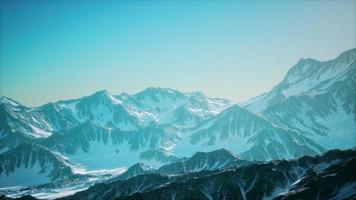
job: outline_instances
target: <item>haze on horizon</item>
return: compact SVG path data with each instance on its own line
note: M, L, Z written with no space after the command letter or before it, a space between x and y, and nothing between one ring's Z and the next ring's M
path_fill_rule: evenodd
M14 99L28 106L34 106L57 100L75 98L91 94L98 90L106 89L111 92L117 94L122 92L135 93L152 86L170 88L186 92L201 91L209 96L225 98L238 102L248 99L271 89L302 56L323 60L333 59L343 52L356 47L356 1L238 1L183 1L133 1L92 1L85 3L81 1L16 1L1 1L0 22L0 94Z

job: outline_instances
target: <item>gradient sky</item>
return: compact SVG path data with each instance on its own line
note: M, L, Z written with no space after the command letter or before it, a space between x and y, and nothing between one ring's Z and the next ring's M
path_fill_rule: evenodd
M106 89L113 93L127 92L135 93L149 86L167 87L185 91L201 91L210 96L226 98L237 101L242 101L271 89L301 57L310 57L322 60L334 58L340 53L356 46L356 1L202 1L111 1L107 0L101 1L7 1L1 0L1 17L0 44L1 48L0 85L1 94L17 100L25 105L34 106L61 99L75 98L93 93L97 90Z

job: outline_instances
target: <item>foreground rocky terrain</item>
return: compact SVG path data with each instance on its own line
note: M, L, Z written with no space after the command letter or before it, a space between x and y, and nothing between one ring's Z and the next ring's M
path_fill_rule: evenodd
M176 167L170 166L165 166L159 169L151 169L147 168L136 174L126 175L122 174L105 182L94 185L88 189L67 197L59 198L63 200L120 199L277 199L351 199L356 198L356 175L354 172L356 165L356 150L331 150L320 156L305 156L301 158L293 160L279 160L267 162L243 162L240 160L231 160L230 164L214 168L207 167L200 170L175 171ZM188 168L193 169L199 168L199 153L190 158ZM215 156L216 154L225 153L223 149L219 151L210 153L208 156ZM206 160L207 166L213 163L208 157ZM25 196L24 199L34 199L33 197ZM172 171L166 172L169 167Z

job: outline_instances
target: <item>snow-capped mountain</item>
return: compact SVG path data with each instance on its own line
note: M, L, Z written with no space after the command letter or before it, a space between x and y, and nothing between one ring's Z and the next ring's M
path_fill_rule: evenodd
M89 121L108 128L118 128L123 131L127 131L136 130L148 126L152 123L163 124L173 124L169 117L173 117L174 124L183 125L187 122L192 120L190 116L194 116L198 122L217 114L232 104L232 102L227 100L216 98L210 98L199 92L193 93L183 93L175 90L162 88L150 88L133 95L125 93L118 95L114 95L105 90L99 91L92 95L76 99L56 102L33 108L26 107L15 101L5 97L1 97L0 105L1 105L2 121L1 129L8 125L10 130L21 132L35 138L44 138L49 136L56 132L70 128ZM185 113L180 111L184 107Z
M171 149L177 139L175 129L183 127L191 127L205 120L214 116L232 104L232 101L216 98L210 98L199 92L191 93L185 93L170 89L160 88L149 88L132 96L126 93L114 95L105 90L99 91L91 95L76 99L56 102L33 108L24 106L17 102L5 97L1 97L0 106L0 135L0 153L11 149L24 142L31 142L40 143L55 151L62 153L71 158L75 158L86 166L91 166L90 162L103 155L109 155L110 159L117 163L119 158L125 154L132 152L132 162L121 164L128 164L128 166L137 162L141 159L166 163L177 159L166 150ZM103 152L95 150L100 146Z
M356 178L353 170L356 165L356 155L355 150L342 151L338 150L334 150L326 153L321 156L312 157L306 156L296 160L286 160L252 164L214 171L207 171L195 173L191 173L172 176L160 174L149 174L137 176L126 180L120 180L104 184L95 185L87 190L77 193L63 199L80 199L84 200L95 199L105 199L109 200L114 199L317 199L318 197L322 199L332 199L351 198L356 196L355 183Z
M90 121L103 127L114 128L119 128L124 131L135 130L139 129L143 124L139 117L132 113L130 109L125 106L119 99L115 97L105 90L99 91L90 96L84 97L77 101L74 108L72 110L78 121L82 122ZM63 107L68 109L68 104L66 107L65 103Z
M74 174L71 167L72 165L71 163L59 156L53 153L46 148L40 145L23 143L15 148L10 150L5 153L0 155L0 187L20 186L27 185L31 185L47 183L52 181L66 178L71 176Z
M302 94L314 95L326 93L333 87L335 83L342 82L352 81L351 78L354 78L356 55L356 49L351 49L341 54L336 58L332 60L322 62L311 58L305 59L301 58L296 65L291 68L281 82L278 84L270 91L243 103L244 107L254 112L261 112L271 105L276 104L287 99L288 97L293 96L304 95Z
M329 149L334 148L349 148L355 146L356 142L356 92L355 88L356 82L356 49L352 49L341 54L335 59L323 62L312 59L301 59L297 64L292 67L282 81L270 91L242 104L246 108L251 111L260 114L277 125L286 128L296 130L303 133L325 148Z
M217 114L232 104L232 102L224 99L214 98L210 98L199 92L193 93L185 93L166 88L147 88L141 92L131 95L124 93L118 95L114 95L105 90L97 92L90 96L79 99L75 105L64 102L62 105L65 108L71 107L73 112L78 120L82 122L89 120L104 127L114 127L126 131L137 130L143 127L149 126L153 124L185 125L196 125L192 122L199 122ZM182 108L185 108L185 113L182 113ZM75 108L73 111L73 105Z

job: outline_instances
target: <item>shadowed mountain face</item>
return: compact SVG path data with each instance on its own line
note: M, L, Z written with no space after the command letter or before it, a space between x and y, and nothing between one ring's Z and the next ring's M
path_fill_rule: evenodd
M241 104L235 104L229 100L208 97L200 92L186 93L166 88L148 88L136 94L112 94L105 90L81 98L50 103L37 107L27 107L7 97L0 97L0 187L22 186L21 194L46 195L50 193L51 198L62 196L54 193L64 193L68 195L87 188L97 183L102 183L69 198L88 199L122 199L141 199L145 197L149 199L187 199L191 198L202 199L289 199L342 198L355 188L354 176L344 177L354 165L354 151L332 151L320 157L317 156L331 149L347 149L356 147L356 49L351 49L332 60L323 62L311 59L302 59L292 67L280 83L270 91ZM317 189L316 185L335 182L335 186ZM18 189L5 189L0 191L17 196ZM299 160L277 161L274 160L297 159ZM306 155L315 156L299 158Z
M338 150L333 150L321 156L311 157L303 157L297 160L291 160L273 161L265 163L250 164L243 166L237 166L227 169L221 169L214 171L207 171L171 176L160 174L151 174L141 175L122 181L122 180L94 186L87 190L65 198L63 199L171 199L293 199L297 198L306 199L314 199L319 198L324 199L343 196L345 198L355 197L356 193L354 189L356 177L352 171L356 165L356 154L355 150L342 151Z
M0 187L18 186L19 184L26 185L33 185L45 183L52 181L69 177L73 175L73 172L71 168L71 164L66 160L56 155L50 151L46 148L42 146L34 144L28 144L24 143L5 153L0 155Z
M249 163L246 161L242 160L231 152L230 152L225 149L220 149L208 153L202 152L198 152L194 154L191 158L181 161L165 165L160 168L155 172L166 174L178 174L183 173L196 172L204 170L214 170L224 168L231 164L235 165Z

